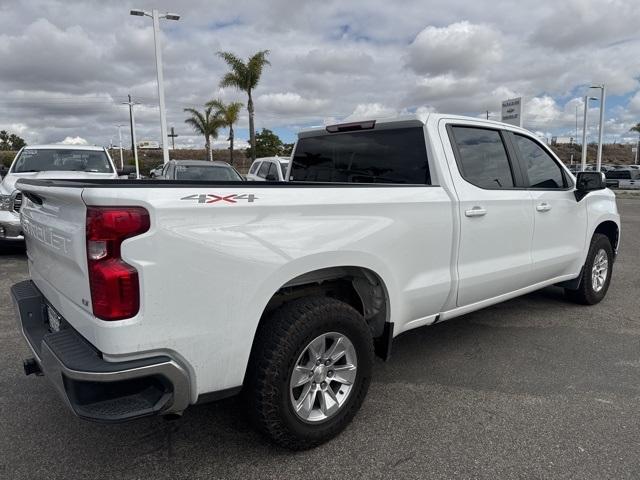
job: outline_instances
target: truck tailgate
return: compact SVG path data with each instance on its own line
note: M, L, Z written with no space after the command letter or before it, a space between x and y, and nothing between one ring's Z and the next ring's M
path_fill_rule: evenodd
M36 284L43 292L48 293L47 298L58 310L64 296L64 303L70 302L91 314L90 300L91 296L88 278L87 266L85 228L86 218L86 207L82 199L82 189L74 188L36 186L19 184L18 188L22 191L25 198L22 209L21 220L26 242L30 275Z

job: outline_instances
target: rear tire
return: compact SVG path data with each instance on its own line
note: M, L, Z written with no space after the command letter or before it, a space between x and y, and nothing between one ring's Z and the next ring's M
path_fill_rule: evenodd
M371 332L362 316L348 304L328 297L307 297L289 302L273 312L260 326L256 336L245 383L249 415L256 428L280 446L294 450L302 450L314 447L334 437L350 423L362 404L370 383L374 353ZM345 348L345 353L336 351ZM300 388L291 386L300 383ZM300 407L306 400L306 407Z
M565 296L573 302L585 305L593 305L598 303L606 296L611 280L613 264L613 250L609 238L605 235L597 233L592 238L587 258L582 273L578 289L573 290L565 289Z

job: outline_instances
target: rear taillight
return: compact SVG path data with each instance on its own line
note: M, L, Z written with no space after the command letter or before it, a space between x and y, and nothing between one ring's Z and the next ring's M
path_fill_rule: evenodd
M150 226L149 215L146 209L139 207L88 207L86 221L87 259L93 312L96 317L105 320L119 320L135 316L139 310L140 296L138 274L135 268L123 261L121 257L121 245L124 240L146 232Z

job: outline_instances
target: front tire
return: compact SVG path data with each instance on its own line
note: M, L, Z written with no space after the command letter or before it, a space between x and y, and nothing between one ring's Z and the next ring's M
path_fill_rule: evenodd
M608 290L610 284L614 259L612 246L608 237L602 234L596 233L592 238L586 261L583 269L579 287L575 290L565 289L565 294L569 300L580 304L589 305L593 305L599 303L605 296Z
M279 445L292 450L301 450L314 447L334 437L348 425L359 409L369 387L373 362L373 342L370 330L363 318L356 310L346 303L328 297L308 297L289 302L272 313L261 325L257 333L245 384L250 416L257 429Z

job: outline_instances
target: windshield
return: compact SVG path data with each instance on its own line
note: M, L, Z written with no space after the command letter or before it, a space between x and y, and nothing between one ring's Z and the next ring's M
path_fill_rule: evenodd
M203 166L197 165L190 166L180 165L176 167L176 179L181 180L192 180L215 181L241 181L242 179L238 173L233 168L224 166Z
M50 171L77 171L101 173L113 173L113 171L105 151L72 150L68 149L24 149L15 162L12 172L16 173Z

